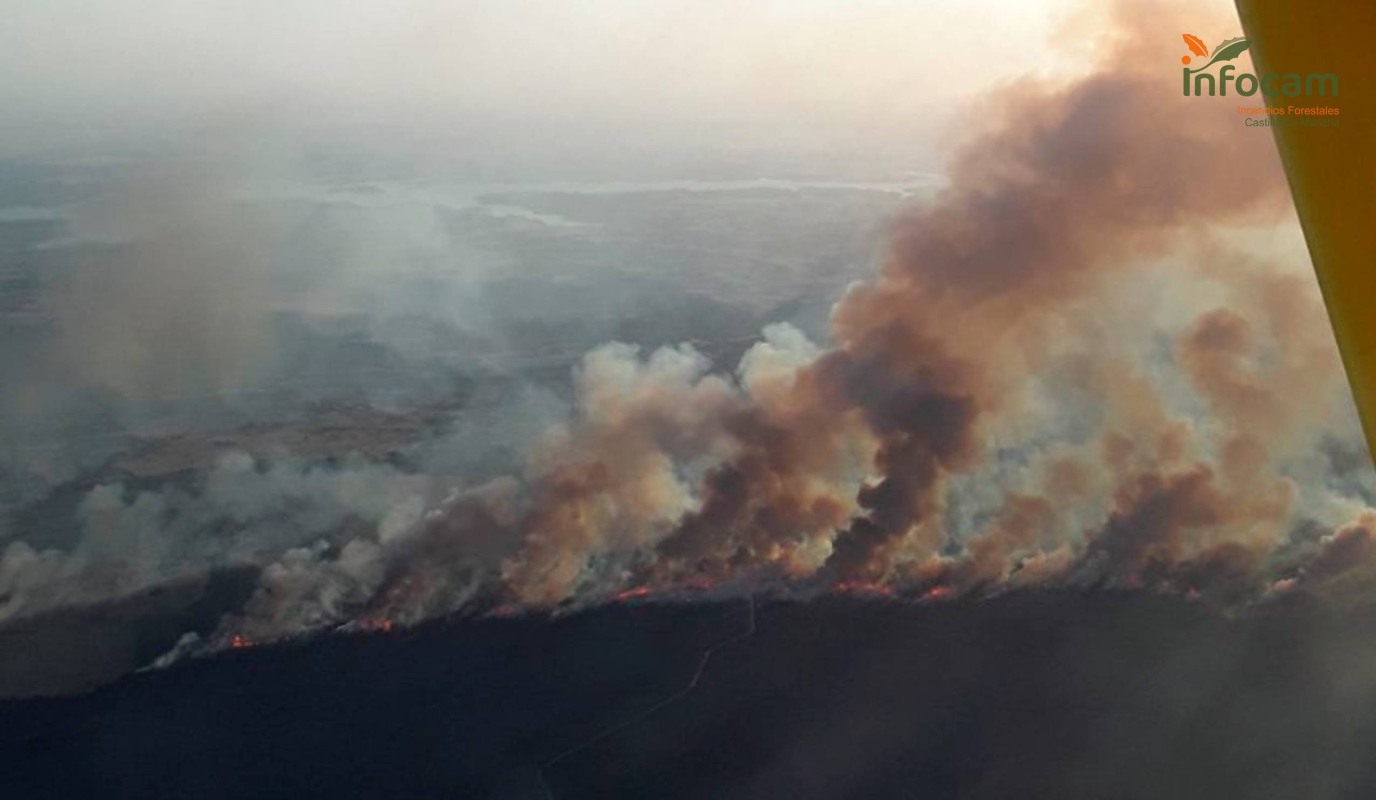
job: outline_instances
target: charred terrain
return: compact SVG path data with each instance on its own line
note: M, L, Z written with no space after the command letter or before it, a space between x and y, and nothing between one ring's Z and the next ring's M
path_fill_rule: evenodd
M284 645L245 648L142 673L84 696L7 702L0 706L1 794L27 798L123 797L670 798L1359 797L1376 790L1370 754L1376 745L1376 613L1338 612L1295 598L1231 618L1181 599L1119 593L1028 592L977 602L918 603L868 598L823 598L806 603L762 600L750 602L615 605L562 617L452 618L402 632L326 636Z

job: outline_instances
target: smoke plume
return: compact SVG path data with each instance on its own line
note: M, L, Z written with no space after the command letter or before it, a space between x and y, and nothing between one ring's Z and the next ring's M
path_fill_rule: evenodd
M647 355L620 343L589 353L577 374L577 411L534 450L522 478L458 495L390 542L354 547L313 566L326 585L346 581L360 615L404 618L485 597L498 608L547 607L624 596L699 590L863 590L931 597L1033 584L1153 588L1233 603L1309 585L1333 588L1371 569L1371 511L1327 492L1313 432L1345 426L1341 376L1312 279L1241 245L1234 234L1281 224L1286 213L1283 179L1270 140L1240 129L1226 104L1178 96L1168 68L1174 58L1159 15L1125 3L1114 8L1101 51L1115 55L1072 83L1023 82L1004 89L977 109L951 162L949 189L893 221L887 253L874 280L853 286L833 308L830 344L822 349L788 326L771 326L731 377L686 346ZM297 550L268 574L275 585L309 572L314 555ZM1304 533L1338 525L1329 536Z

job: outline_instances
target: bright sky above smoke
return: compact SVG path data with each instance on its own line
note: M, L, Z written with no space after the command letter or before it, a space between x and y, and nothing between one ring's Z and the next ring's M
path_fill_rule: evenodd
M5 106L8 149L46 143L68 126L100 125L137 134L142 129L207 125L384 124L416 129L479 126L518 136L541 124L560 123L559 136L575 139L632 136L673 144L684 142L745 146L767 140L892 140L926 136L955 100L1000 79L1051 68L1048 43L1063 16L1057 0L972 0L968 2L799 0L749 3L693 0L550 2L539 0L412 0L342 4L326 0L180 3L139 0L25 0L7 6L0 32L0 103Z

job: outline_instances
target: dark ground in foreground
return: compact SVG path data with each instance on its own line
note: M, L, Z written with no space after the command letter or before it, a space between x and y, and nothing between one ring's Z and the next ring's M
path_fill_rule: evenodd
M899 798L1342 798L1376 796L1376 613L1330 611L1299 601L1229 620L1185 601L1136 595L1051 593L922 606L855 599L758 603L753 634L716 648L694 689L633 724L623 724L690 685L706 648L750 631L749 603L619 606L559 619L454 620L400 633L328 638L283 646L252 648L135 676L81 697L0 702L0 797L11 798ZM592 741L541 770L537 766Z

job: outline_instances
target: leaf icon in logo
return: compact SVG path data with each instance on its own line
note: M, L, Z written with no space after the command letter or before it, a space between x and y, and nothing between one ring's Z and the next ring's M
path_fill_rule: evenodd
M1199 37L1191 34L1183 34L1182 37L1187 46L1194 55L1202 57L1208 55L1208 51L1203 42Z
M1216 62L1233 60L1250 48L1250 41L1245 38L1240 37L1232 39L1225 40L1214 48L1213 57L1205 65L1194 72L1205 69Z

